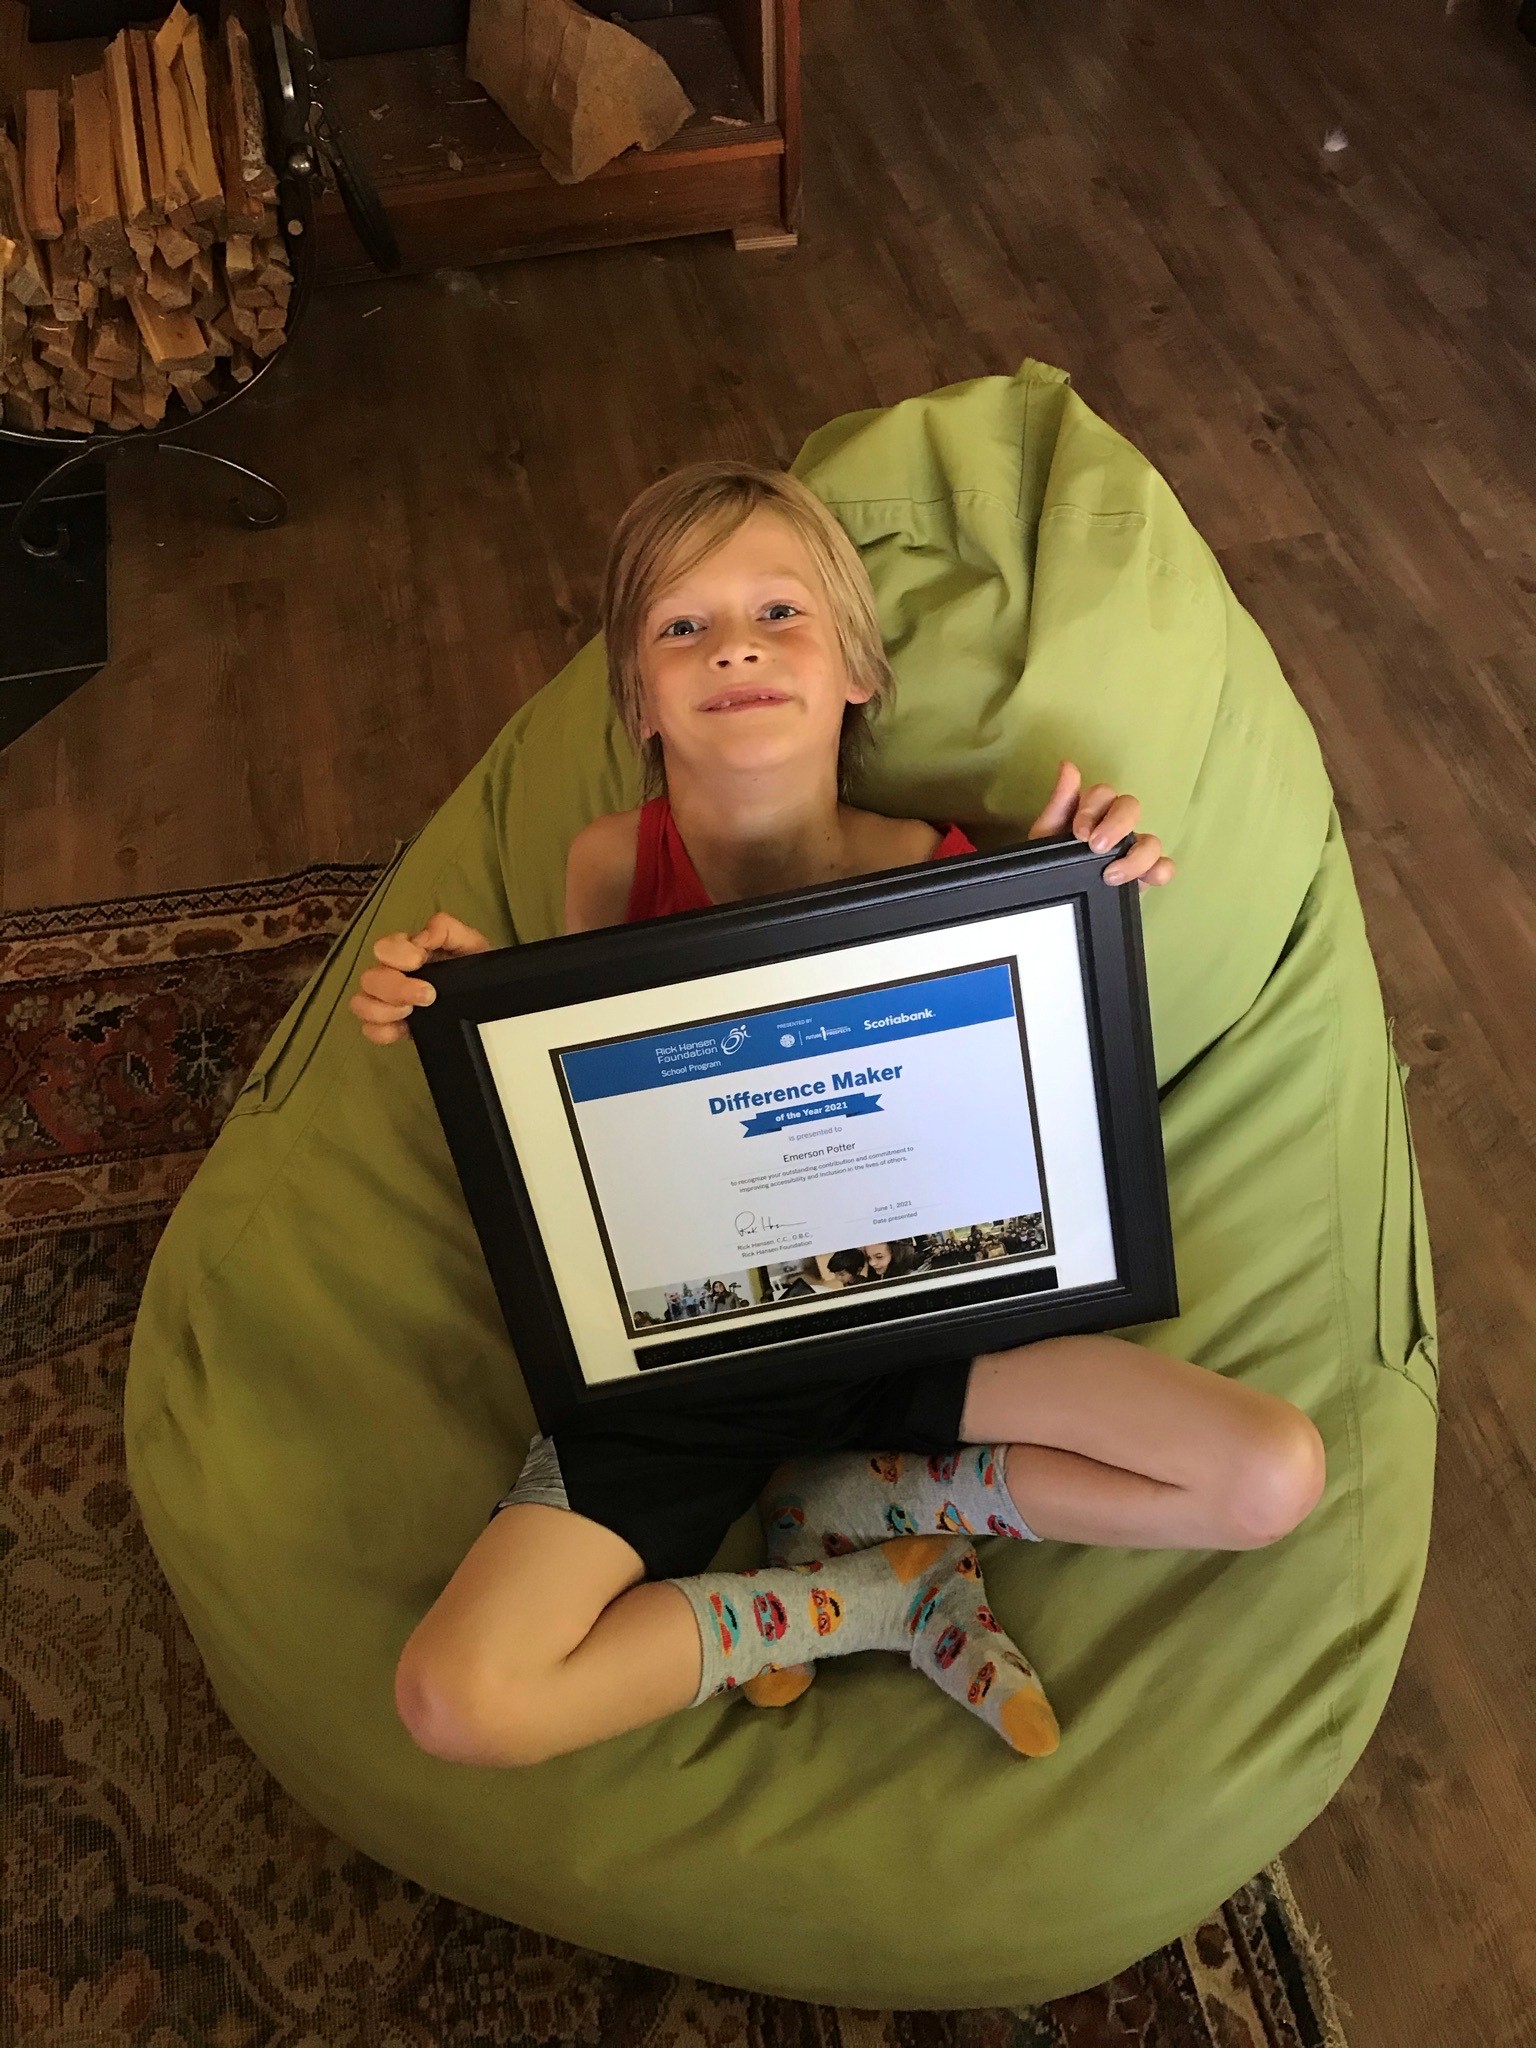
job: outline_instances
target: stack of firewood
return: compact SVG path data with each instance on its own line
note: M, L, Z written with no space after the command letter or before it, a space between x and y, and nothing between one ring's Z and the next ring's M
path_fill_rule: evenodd
M125 29L106 50L102 69L75 76L68 91L29 90L19 144L0 128L0 388L6 424L30 431L123 431L162 424L174 398L194 414L234 383L244 383L285 340L293 279L276 209L277 181L267 155L262 107L245 29L232 12L214 44L179 1L159 29Z

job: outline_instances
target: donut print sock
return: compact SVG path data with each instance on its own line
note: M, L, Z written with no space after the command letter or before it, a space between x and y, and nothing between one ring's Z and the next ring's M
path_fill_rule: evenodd
M1059 1745L1059 1725L1036 1673L990 1611L974 1545L957 1538L946 1541L946 1556L925 1574L908 1618L914 1634L910 1661L942 1690L989 1725L1020 1755L1049 1756ZM942 1540L917 1536L906 1540L917 1545Z
M1036 1675L987 1609L975 1547L966 1540L934 1535L897 1538L844 1558L673 1580L693 1607L703 1645L703 1670L693 1705L743 1685L785 1658L817 1658L871 1648L894 1649L991 1727L1019 1754L1046 1755L1058 1745L1057 1723Z
M770 1555L775 1561L807 1555L837 1556L903 1534L938 1532L1039 1540L1020 1514L1008 1490L1005 1472L1007 1445L966 1445L943 1453L846 1452L800 1459L778 1468L763 1495L760 1508Z
M689 1601L700 1630L704 1664L693 1706L745 1684L760 1673L820 1658L879 1648L909 1653L912 1639L908 1626L910 1559L902 1546L887 1542L835 1560L814 1558L737 1573L710 1573L671 1580Z
M769 1558L776 1565L820 1555L839 1557L899 1533L955 1532L984 1533L1024 1540L1039 1540L1020 1515L1007 1489L1005 1470L1006 1445L966 1446L935 1455L851 1452L797 1459L778 1468L759 1502ZM812 1664L784 1665L748 1682L745 1695L755 1706L774 1707L790 1704L807 1690L815 1676Z

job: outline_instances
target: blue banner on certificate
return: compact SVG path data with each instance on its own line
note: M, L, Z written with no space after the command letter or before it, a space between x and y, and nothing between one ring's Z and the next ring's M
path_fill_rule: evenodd
M1001 959L921 979L886 982L792 1005L739 1013L688 1027L553 1051L624 1319L631 1334L703 1316L739 1315L828 1293L998 1260L1045 1258L1052 1249L1024 1015L1014 959Z

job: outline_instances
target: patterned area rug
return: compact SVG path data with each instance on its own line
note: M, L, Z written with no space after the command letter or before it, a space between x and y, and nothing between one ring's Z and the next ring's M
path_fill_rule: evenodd
M272 1780L224 1719L146 1541L124 1475L120 1420L129 1331L154 1242L263 1042L365 895L375 868L324 866L269 882L0 917L0 1910L0 2043L5 2048L626 2048L1326 2048L1345 2048L1318 1942L1308 1937L1279 1864L1254 1879L1199 1928L1106 1984L1039 2009L904 2014L827 2008L744 1994L576 1949L425 1892L320 1829Z

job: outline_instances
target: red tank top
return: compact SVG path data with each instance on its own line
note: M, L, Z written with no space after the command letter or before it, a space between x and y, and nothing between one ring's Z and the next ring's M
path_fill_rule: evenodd
M624 919L629 922L712 906L675 823L666 794L648 801L641 809L634 880ZM931 858L938 859L977 851L960 826L950 824Z

